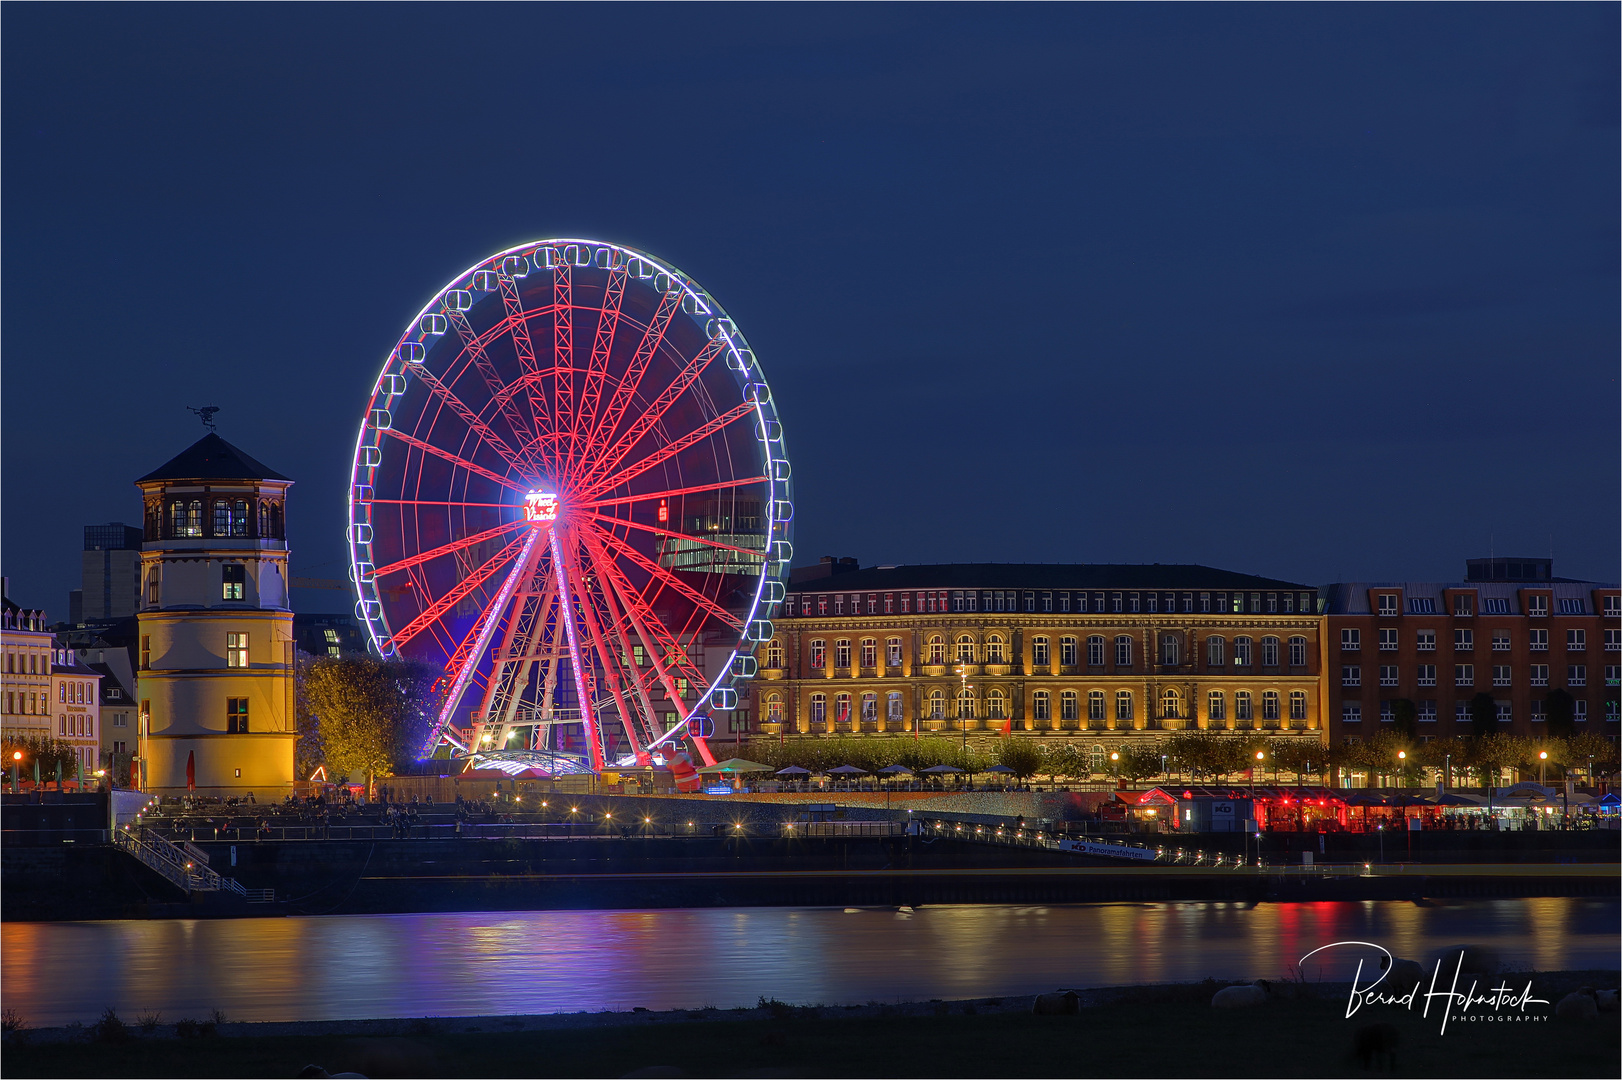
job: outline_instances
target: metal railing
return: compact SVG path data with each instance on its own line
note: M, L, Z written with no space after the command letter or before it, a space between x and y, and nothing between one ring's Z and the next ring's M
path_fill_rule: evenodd
M247 892L241 884L232 879L224 877L192 857L181 847L144 828L139 834L127 825L114 831L114 841L119 847L187 893L214 891L226 891L246 896Z

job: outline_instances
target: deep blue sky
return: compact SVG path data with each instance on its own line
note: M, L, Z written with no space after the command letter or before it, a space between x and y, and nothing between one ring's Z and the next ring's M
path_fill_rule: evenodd
M856 555L864 564L933 561L1197 562L1313 583L1352 578L1456 579L1469 555L1555 553L1557 574L1618 578L1618 9L1616 5L1164 5L1144 6L6 6L3 15L3 555L15 598L60 616L77 578L82 524L140 517L133 481L202 434L185 405L219 404L221 435L298 481L289 515L296 573L342 577L343 488L355 426L381 360L418 306L471 261L526 238L589 234L646 248L692 272L740 321L772 378L795 467L799 556ZM340 593L307 593L304 610L340 609Z

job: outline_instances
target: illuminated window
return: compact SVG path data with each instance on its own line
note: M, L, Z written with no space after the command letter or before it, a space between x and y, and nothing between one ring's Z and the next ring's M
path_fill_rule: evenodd
M864 668L877 668L877 644L876 639L862 639L860 646L860 666Z
M1005 664L1004 642L1000 636L994 634L989 637L986 644L986 662L993 664Z
M227 666L233 668L248 668L248 634L244 632L229 632L226 636L226 654Z
M813 724L825 724L826 720L827 698L823 693L813 693L810 698L810 719Z
M1251 667L1252 653L1252 639L1246 635L1234 638L1233 652L1235 665L1241 667Z
M936 635L930 638L928 643L929 655L929 664L934 665L945 665L945 642L943 637Z
M930 692L930 719L941 720L945 718L944 703L944 692L938 689Z
M767 722L776 723L781 723L783 718L783 702L778 695L773 694L768 696L766 700Z
M861 700L861 718L864 723L876 722L878 717L878 709L877 694L873 692L863 693Z
M1004 692L997 688L992 688L986 694L986 714L989 719L1002 719L1006 717Z
M1162 714L1164 718L1176 719L1181 717L1181 697L1175 689L1166 689L1162 699Z
M846 692L841 692L836 694L834 699L835 719L837 725L848 725L852 718L852 699L850 694Z
M902 664L903 646L902 639L898 637L887 638L886 646L888 667L900 668Z
M819 639L809 642L809 663L811 668L816 669L826 668L826 642Z
M245 581L245 566L241 564L229 564L222 564L222 599L229 601L240 601L244 599Z
M1115 716L1117 721L1129 721L1133 719L1133 696L1131 690L1117 690Z
M959 719L970 719L974 717L974 692L972 688L960 689L957 700L957 715Z
M848 669L851 665L851 642L847 639L840 639L835 642L835 667L841 669Z
M766 655L766 667L773 669L781 669L783 665L784 650L781 641L774 638L767 646Z
M904 713L903 694L897 690L887 693L887 719L892 722L900 722L904 720Z
M970 664L974 663L974 646L971 636L963 635L957 639L957 659L959 663Z

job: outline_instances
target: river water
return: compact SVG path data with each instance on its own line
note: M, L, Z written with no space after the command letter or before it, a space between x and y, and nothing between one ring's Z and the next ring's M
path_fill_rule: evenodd
M0 924L0 1000L34 1027L93 1020L109 1005L128 1021L154 1010L170 1021L220 1010L232 1020L259 1021L506 1014L751 1005L761 996L807 1005L1027 994L1061 988L1226 978L1285 977L1304 954L1335 941L1370 941L1410 959L1465 941L1493 948L1514 969L1617 968L1621 906L1616 900L1545 898L1415 903L1391 901L1260 904L1193 903L926 907L909 916L891 909L766 908L507 912L201 920ZM1309 961L1308 977L1349 979L1359 950L1340 948Z

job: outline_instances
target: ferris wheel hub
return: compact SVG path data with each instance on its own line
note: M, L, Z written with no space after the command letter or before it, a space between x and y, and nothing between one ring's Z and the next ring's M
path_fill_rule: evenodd
M524 515L526 520L533 522L552 522L556 520L559 512L559 499L557 495L543 490L534 490L526 494L524 502Z

